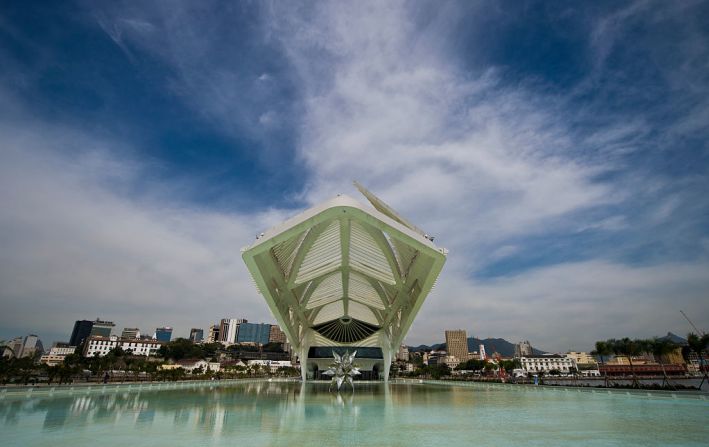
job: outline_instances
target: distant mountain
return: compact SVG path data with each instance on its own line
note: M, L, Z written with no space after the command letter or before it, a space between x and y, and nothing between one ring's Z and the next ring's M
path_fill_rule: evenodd
M445 349L445 343L440 343L442 344L427 345L409 346L409 352L427 352L433 350L438 350Z
M480 339L473 337L468 337L468 351L471 352L479 351L479 346L480 344L484 345L487 354L491 356L494 352L498 352L502 357L512 357L514 353L515 344L501 338L492 338ZM446 350L446 343L440 343L428 346L430 345L421 345L414 347L409 347L409 352L424 352L434 350ZM547 352L533 348L533 354L543 354Z

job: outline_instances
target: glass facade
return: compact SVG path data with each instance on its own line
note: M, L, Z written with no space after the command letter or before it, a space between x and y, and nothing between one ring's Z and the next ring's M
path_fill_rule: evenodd
M79 346L91 333L93 325L93 322L88 320L76 320L70 339L69 344L72 346Z
M171 340L172 328L170 327L164 327L160 328L157 328L155 334L155 339L158 341L164 342L168 342Z
M190 339L193 343L197 343L202 341L203 339L203 330L198 328L192 328L190 332Z
M257 323L240 323L238 327L237 340L238 343L251 343L268 344L269 340L271 325L263 323L255 324Z

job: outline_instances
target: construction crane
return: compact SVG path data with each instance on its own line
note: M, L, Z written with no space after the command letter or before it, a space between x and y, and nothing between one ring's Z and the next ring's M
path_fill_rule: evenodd
M703 336L707 334L705 332L698 329L685 313L681 310L679 311L694 329L698 335Z

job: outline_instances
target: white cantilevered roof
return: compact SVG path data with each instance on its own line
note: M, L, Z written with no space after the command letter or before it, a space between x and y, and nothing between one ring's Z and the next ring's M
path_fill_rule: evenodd
M358 185L377 208L368 207L347 196L340 196L312 208L263 233L252 246L243 249L243 258L259 290L293 346L300 347L307 333L314 331L333 344L350 344L360 342L383 330L393 345L400 343L444 264L446 251L435 247L430 238L399 216L381 201Z

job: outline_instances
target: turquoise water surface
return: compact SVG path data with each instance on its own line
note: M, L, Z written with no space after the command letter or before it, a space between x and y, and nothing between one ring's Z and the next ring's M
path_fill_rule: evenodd
M296 382L252 382L223 385L209 385L172 390L141 390L118 388L82 390L44 395L5 396L0 401L0 445L8 446L267 446L487 446L709 446L709 401L663 394L645 393L639 395L516 386L457 386L426 384L357 384L356 392L328 393L328 385L319 383L302 385Z

